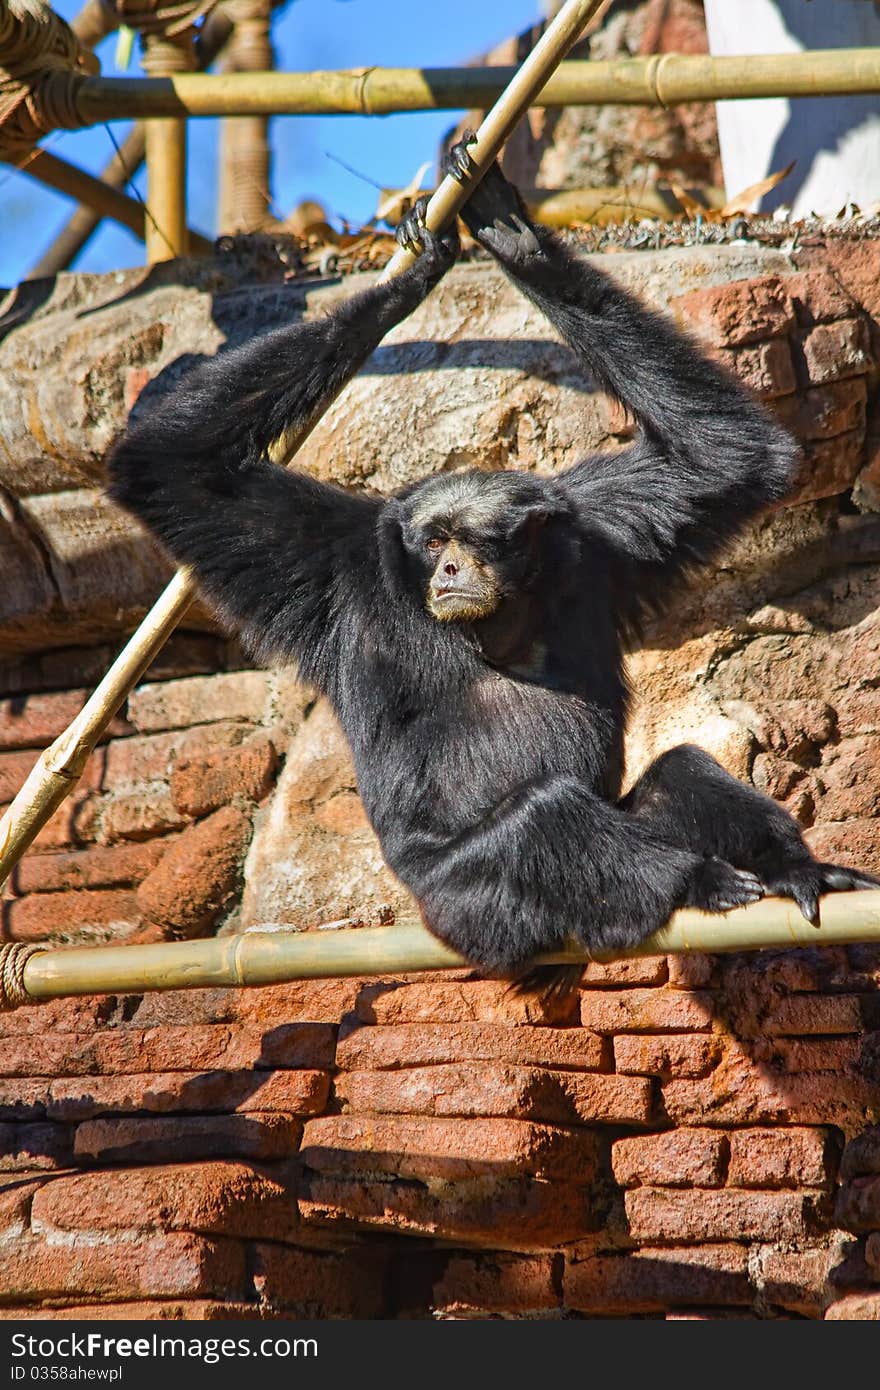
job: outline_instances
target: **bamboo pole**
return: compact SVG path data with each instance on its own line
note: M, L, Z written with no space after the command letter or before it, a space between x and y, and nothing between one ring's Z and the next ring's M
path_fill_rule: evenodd
M148 119L145 123L145 150L147 170L147 188L145 237L146 259L151 264L187 255L188 243L185 200L186 172L187 125L185 119Z
M68 729L43 752L19 792L0 820L0 887L47 820L75 786L100 735L188 608L198 587L188 568L180 569ZM588 21L606 7L610 0L567 0L481 127L477 144L472 149L474 169L470 183L477 182L524 111L535 99L554 68L574 42ZM432 198L427 211L427 225L437 230L454 217L467 198L469 189L447 177ZM385 271L386 276L402 272L413 258L401 247ZM293 441L284 438L275 452L289 456Z
M96 177L47 151L41 149L19 170L44 184L88 206L99 217L112 219L130 230L141 240L145 240L145 218L144 205L104 179ZM189 229L187 235L190 251L206 254L212 250L214 242ZM33 271L30 278L37 278Z
M388 114L393 112L483 108L496 101L517 70L503 66L482 68L414 69L373 68L338 71L249 73L216 75L182 74L162 80L84 77L78 83L75 103L83 125L150 116L198 116L300 114ZM664 54L600 62L571 61L561 65L531 105L545 107L615 104L670 106L688 102L775 97L813 97L880 92L880 48L860 48L777 54L726 56Z
M23 986L30 1001L99 993L130 993L225 986L261 986L303 979L355 976L372 976L460 968L468 963L416 922L385 927L304 932L276 929L205 940L135 946L112 946L39 951L24 962ZM771 899L718 916L690 909L678 911L667 925L631 949L591 956L579 948L537 958L536 964L629 958L654 954L700 952L715 953L880 941L880 890L827 895L822 901L822 926L815 929L789 900Z

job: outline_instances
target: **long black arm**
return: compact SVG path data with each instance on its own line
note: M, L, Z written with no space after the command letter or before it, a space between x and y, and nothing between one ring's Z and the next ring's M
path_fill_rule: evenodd
M617 561L624 617L635 618L641 605L652 606L671 580L692 565L707 560L758 511L787 494L796 470L798 449L790 437L736 381L704 356L695 344L666 319L650 311L548 230L531 224L517 193L496 167L476 189L461 214L473 235L493 253L511 279L542 311L585 364L593 378L627 406L640 424L639 438L625 450L589 456L561 476L560 483L580 514L587 532L605 540ZM462 158L460 145L452 158Z
M265 453L276 438L307 423L363 363L385 334L419 304L455 258L455 237L440 240L418 228L425 250L413 266L399 277L355 295L323 320L282 327L204 363L131 423L109 457L110 495L148 526L177 561L191 566L208 597L257 652L295 657L305 678L321 685L334 660L341 615L368 586L363 579L377 571L375 525L380 504L269 463Z

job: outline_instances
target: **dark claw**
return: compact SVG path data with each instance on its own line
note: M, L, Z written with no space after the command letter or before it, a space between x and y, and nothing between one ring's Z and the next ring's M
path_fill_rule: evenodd
M792 896L802 915L813 926L817 928L821 925L819 898L816 893L805 887L794 886Z
M415 255L420 254L425 244L425 237L426 229L425 218L429 197L423 194L401 220L396 229L395 234L397 242Z
M866 872L824 862L820 867L823 885L827 891L850 891L865 890L880 887L880 878Z
M474 131L469 128L464 130L460 139L450 149L442 161L442 172L452 177L460 183L466 183L471 177L476 165L469 151L468 146L476 142L477 137Z

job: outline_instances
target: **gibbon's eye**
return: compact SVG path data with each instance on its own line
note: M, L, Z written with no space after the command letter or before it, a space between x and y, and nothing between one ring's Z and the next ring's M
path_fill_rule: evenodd
M426 549L432 553L438 553L443 549L445 544L444 540L438 537L431 537L426 542Z

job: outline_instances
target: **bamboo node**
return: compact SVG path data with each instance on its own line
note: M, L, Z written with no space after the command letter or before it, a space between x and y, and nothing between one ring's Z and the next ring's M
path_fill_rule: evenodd
M18 943L14 942L0 946L0 1013L13 1011L21 1006L40 1002L30 995L24 985L24 971L27 960L35 954L41 953L44 948L35 944Z
M677 55L667 53L651 55L647 66L645 76L646 82L658 104L665 110L669 109L668 104L662 93L661 84L662 70L667 61Z
M372 115L373 111L369 99L369 81L376 69L375 65L359 70L355 100L363 115Z

